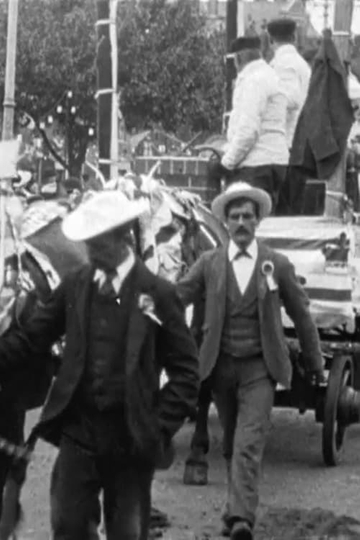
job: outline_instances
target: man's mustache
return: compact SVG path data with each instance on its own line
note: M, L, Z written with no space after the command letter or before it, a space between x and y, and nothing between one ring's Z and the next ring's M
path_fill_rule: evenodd
M237 228L236 232L239 233L243 233L241 232L247 233L248 231L249 230L245 227L241 226Z

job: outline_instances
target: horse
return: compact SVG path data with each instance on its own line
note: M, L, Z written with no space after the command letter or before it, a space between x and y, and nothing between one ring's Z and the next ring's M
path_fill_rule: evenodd
M6 279L0 297L8 296L0 317L0 334L9 331L14 326L21 326L31 314L38 303L43 303L67 272L74 270L87 262L87 252L84 243L73 243L63 235L61 227L63 217L92 192L63 200L48 200L36 199L26 203L20 219L18 215L12 218L11 212L7 212L8 222L7 244L9 244L5 259ZM130 198L145 197L149 202L149 212L140 219L135 231L134 248L152 271L175 283L204 251L213 248L224 240L227 233L198 197L183 191L169 188L163 183L150 178L127 175L107 184L105 189L122 189ZM26 463L19 467L17 456L23 447L26 411L42 406L53 378L56 374L56 366L61 360L61 342L49 352L49 357L38 364L49 366L47 370L40 369L38 374L24 372L7 381L1 381L0 405L6 414L1 414L0 429L0 498L3 502L0 526L0 540L8 540L13 535L20 518L19 493L26 476ZM196 337L201 334L201 310L198 305L193 310L191 326Z

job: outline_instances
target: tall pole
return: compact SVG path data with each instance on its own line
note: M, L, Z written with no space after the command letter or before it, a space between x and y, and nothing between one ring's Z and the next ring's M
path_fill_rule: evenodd
M18 7L18 0L8 0L7 48L6 53L5 91L3 106L3 115L2 138L4 140L12 139L14 135L14 114L15 102L14 98L15 92L16 56Z
M17 29L18 0L8 0L8 7L7 42L5 82L2 135L2 140L11 140L14 135L14 117L15 99L14 101L15 89L16 57ZM5 192L7 180L0 177L0 291L2 290L4 282L5 246L5 197L4 193Z
M97 78L97 98L98 102L97 113L97 137L99 153L99 169L106 180L110 180L110 160L111 128L112 104L111 102L112 84L111 57L111 48L109 32L109 23L110 11L109 0L97 0Z
M110 0L110 27L109 32L110 36L111 52L112 80L112 93L111 97L112 101L111 137L110 150L110 158L111 162L110 167L111 178L116 178L118 174L118 108L119 108L117 87L118 85L118 55L117 40L116 21L118 0Z
M117 0L97 0L97 90L98 107L97 122L97 129L99 153L99 168L105 179L109 179L117 176L118 158L118 144L117 139L118 135L117 124L118 120L117 91L117 43L116 24Z
M225 100L226 104L225 107L227 112L231 111L232 103L232 91L233 81L235 73L234 63L232 58L228 56L229 55L232 41L238 36L237 22L238 8L238 0L227 0L226 19L226 51L227 55L226 59L226 95Z

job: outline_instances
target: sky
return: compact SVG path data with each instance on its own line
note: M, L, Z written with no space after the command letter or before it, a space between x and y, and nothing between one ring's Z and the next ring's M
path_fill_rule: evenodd
M333 22L334 8L335 0L306 0L307 11L309 12L311 20L316 30L321 33L325 27L324 20L325 4L328 3L328 27L333 28ZM354 8L352 28L352 33L360 35L360 0L354 0ZM226 3L227 0L217 0L221 3ZM202 0L204 3L210 0ZM247 1L253 1L251 0L244 0Z
M310 15L311 21L317 31L321 32L324 28L324 24L325 0L308 0L306 3L306 9ZM354 4L354 8L352 26L351 30L353 34L360 34L360 2L355 0ZM333 0L328 0L328 27L333 28L333 23L334 9L335 1Z

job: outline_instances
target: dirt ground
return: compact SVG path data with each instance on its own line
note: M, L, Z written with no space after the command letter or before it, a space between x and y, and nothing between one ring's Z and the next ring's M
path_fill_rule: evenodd
M360 539L360 425L348 429L343 462L338 468L327 468L323 465L321 453L321 425L316 424L311 413L300 417L296 411L276 409L273 415L273 425L266 451L261 489L261 501L255 540L324 540L329 538L346 539ZM221 452L220 431L216 414L211 415L211 444L209 478L209 485L201 487L184 486L182 482L183 469L193 426L187 423L176 438L177 456L171 470L157 473L153 491L153 505L168 514L171 525L163 534L163 540L220 540L220 520L225 496L225 470ZM20 535L20 540L49 540L49 515L48 493L50 472L56 450L43 443L39 443L36 448L36 456L29 469L28 478L22 494L25 518ZM30 427L37 415L33 412L28 423Z

